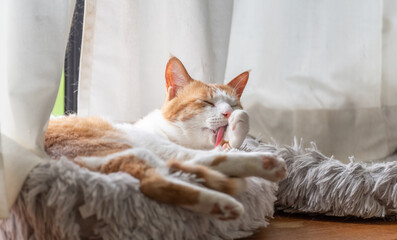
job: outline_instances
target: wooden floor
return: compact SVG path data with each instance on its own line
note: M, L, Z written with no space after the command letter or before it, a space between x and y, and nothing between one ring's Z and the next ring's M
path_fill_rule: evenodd
M376 240L397 240L397 222L391 222L380 219L374 220L366 220L331 217L312 217L305 215L290 215L279 213L277 213L274 219L270 220L270 225L266 228L261 230L252 236L243 240L262 240L266 239L275 240L309 240L307 239L314 240L318 239L325 240Z

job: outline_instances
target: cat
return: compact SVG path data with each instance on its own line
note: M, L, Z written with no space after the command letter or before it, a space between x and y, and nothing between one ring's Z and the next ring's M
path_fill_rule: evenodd
M166 83L166 98L162 109L155 110L134 124L113 122L97 117L64 117L50 120L45 139L45 150L52 159L60 159L63 155L83 167L106 174L123 171L140 180L140 191L148 197L163 203L176 205L193 211L210 215L222 220L230 220L238 218L244 211L243 206L233 196L242 193L246 187L244 177L253 176L260 177L273 181L280 181L286 177L286 166L283 159L272 153L227 151L232 148L239 148L246 137L249 129L248 115L242 108L240 98L248 81L249 73L244 72L225 85L208 84L192 79L179 59L174 56L167 62L165 75ZM172 176L175 171L188 173L203 181L201 186L183 181Z

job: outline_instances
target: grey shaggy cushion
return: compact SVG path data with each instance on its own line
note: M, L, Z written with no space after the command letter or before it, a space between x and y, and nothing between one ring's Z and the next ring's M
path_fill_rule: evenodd
M304 148L302 142L299 143L295 138L293 146L278 147L277 145L267 144L256 144L254 140L250 142L251 147L258 151L264 151L277 152L286 161L288 173L288 178L280 182L277 197L276 205L277 209L292 213L300 213L321 214L333 216L350 216L362 218L387 218L395 221L397 214L397 155L391 156L385 159L374 161L370 163L355 162L353 157L350 158L350 164L345 164L338 160L324 156L317 148L315 143L311 143L311 148Z
M350 163L344 164L335 159L327 157L320 153L314 143L311 144L311 148L303 149L302 144L298 144L296 140L293 147L276 148L270 145L266 146L270 151L274 150L278 150L280 155L286 160L288 172L288 178L280 183L276 201L277 208L286 212L293 212L323 214L333 216L351 216L363 218L387 218L395 221L397 214L397 155L391 156L386 159L374 161L369 163L355 162L353 157L350 158Z

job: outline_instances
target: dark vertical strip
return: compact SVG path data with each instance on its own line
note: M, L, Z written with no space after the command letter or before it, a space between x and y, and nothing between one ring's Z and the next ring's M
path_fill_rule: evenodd
M76 4L74 12L73 19L68 42L66 51L65 60L65 114L77 113L77 101L79 74L79 69L81 48L83 27L84 13L84 0L76 0Z

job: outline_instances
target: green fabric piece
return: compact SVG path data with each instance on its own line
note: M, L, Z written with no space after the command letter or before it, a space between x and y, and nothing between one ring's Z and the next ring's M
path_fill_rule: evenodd
M65 86L64 71L62 73L61 82L59 88L58 93L54 107L52 113L55 117L56 116L64 115L64 108L65 104L64 99L65 90Z

